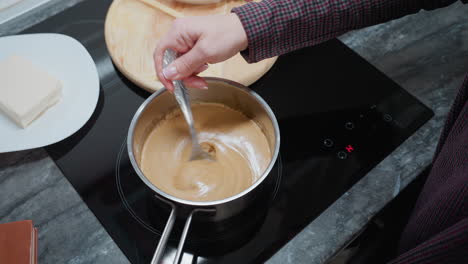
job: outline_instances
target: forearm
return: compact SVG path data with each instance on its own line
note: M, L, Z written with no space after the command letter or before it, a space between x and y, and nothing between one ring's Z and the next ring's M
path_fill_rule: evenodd
M426 9L428 10L449 5L457 0L323 0L264 0L260 3L252 2L232 10L240 19L248 36L248 48L241 53L247 61L252 62L279 55L304 47L313 45L331 39L351 30L384 22Z

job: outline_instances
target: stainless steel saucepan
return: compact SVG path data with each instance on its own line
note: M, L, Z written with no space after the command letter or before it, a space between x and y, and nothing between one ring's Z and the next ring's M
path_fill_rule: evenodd
M158 263L162 256L176 219L185 219L185 225L179 243L174 263L179 263L182 251L192 218L203 221L222 221L238 214L258 200L262 192L266 191L265 185L271 175L271 171L277 160L280 143L280 134L277 121L272 111L265 101L257 93L242 85L228 80L217 78L206 78L209 90L189 89L189 95L192 102L205 102L220 103L240 111L253 120L260 126L268 141L271 151L271 161L262 176L252 185L240 193L222 200L203 202L199 202L181 199L164 192L146 178L140 167L142 149L148 135L155 126L167 114L178 107L173 95L163 88L150 96L139 108L135 114L131 123L127 139L128 154L132 165L137 174L146 185L153 190L156 198L163 203L170 205L172 209L161 238L151 263Z

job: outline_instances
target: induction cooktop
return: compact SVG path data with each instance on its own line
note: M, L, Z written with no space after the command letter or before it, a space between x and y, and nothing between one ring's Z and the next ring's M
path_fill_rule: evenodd
M313 220L430 118L434 115L431 110L338 40L334 39L316 46L302 49L280 57L272 69L250 87L265 99L277 117L281 133L280 157L273 172L275 180L269 201L252 213L247 212L242 218L190 230L181 263L259 263L265 261ZM128 158L125 142L131 119L139 105L150 95L121 75L109 58L104 39L104 19L111 0L89 1L83 2L28 29L22 33L51 32L66 34L80 41L88 50L96 63L100 78L100 94L97 108L88 123L79 131L67 139L46 148L51 157L131 263L149 263L160 238L169 211L154 205L151 192L133 171ZM177 236L171 238L164 257L168 262L174 257Z

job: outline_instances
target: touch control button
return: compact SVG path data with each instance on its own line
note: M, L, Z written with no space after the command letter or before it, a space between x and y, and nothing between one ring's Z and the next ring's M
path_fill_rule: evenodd
M384 121L389 122L391 122L393 119L391 115L387 114L386 113L383 117Z
M345 124L345 128L348 130L350 130L354 129L355 126L354 123L350 122L346 122Z
M347 158L347 154L343 151L339 151L337 154L338 158L342 160L346 159Z
M327 138L328 139L325 139L323 143L324 145L324 146L328 147L332 147L334 144L334 143L331 139Z

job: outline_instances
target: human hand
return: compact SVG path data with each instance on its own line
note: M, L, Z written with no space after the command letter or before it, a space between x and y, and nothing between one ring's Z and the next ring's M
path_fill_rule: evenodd
M205 80L195 75L209 68L207 63L217 63L228 59L247 47L247 37L242 24L236 14L231 13L226 15L218 15L180 18L175 20L171 28L159 42L156 48L153 56L157 75L159 79L168 90L173 91L173 87L172 80L183 80L187 86L197 88L206 88L207 84ZM164 51L169 48L181 54L178 58L164 69L162 66Z

